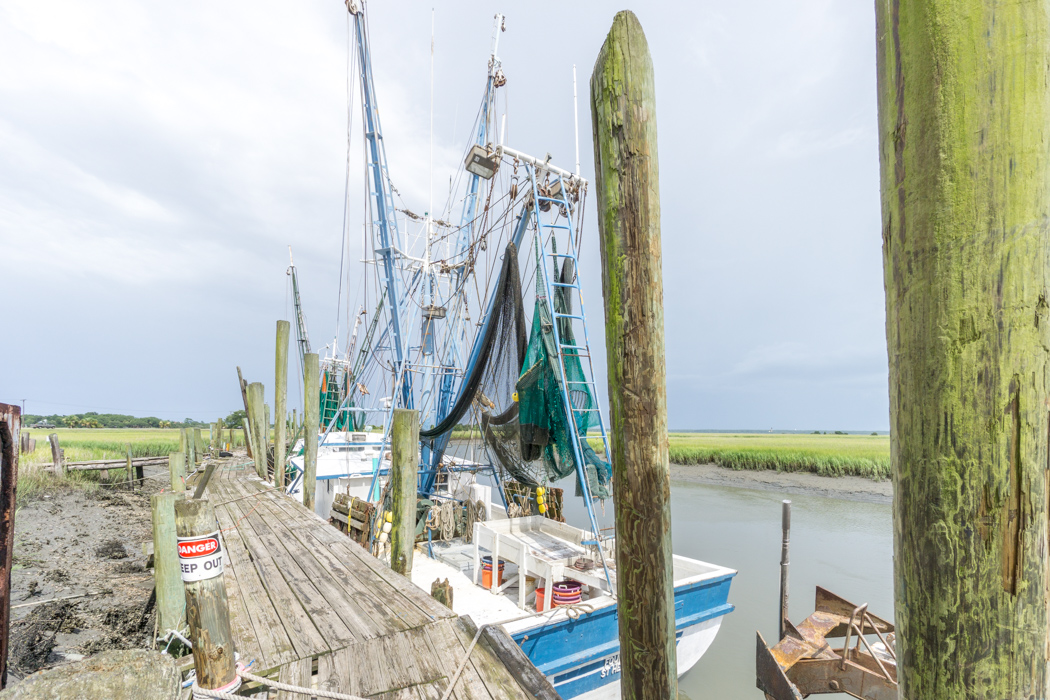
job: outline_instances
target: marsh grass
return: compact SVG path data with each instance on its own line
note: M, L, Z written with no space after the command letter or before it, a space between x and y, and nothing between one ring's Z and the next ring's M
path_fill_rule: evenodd
M885 435L831 435L775 434L671 433L669 437L669 453L671 463L680 465L713 464L736 470L771 470L785 472L807 472L825 476L858 476L876 480L887 480L890 475L889 437ZM600 449L593 439L591 444Z
M51 450L47 435L57 433L60 447L64 449L66 461L73 462L125 458L130 443L133 457L165 456L179 450L179 429L80 429L58 428L48 430L25 429L36 441L35 451L20 455L17 500L20 505L52 491L74 488L91 491L99 488L102 478L100 471L73 471L64 476L53 473L41 466L52 462ZM109 483L121 482L127 479L126 468L109 469L108 478ZM202 430L204 440L209 440L209 430Z

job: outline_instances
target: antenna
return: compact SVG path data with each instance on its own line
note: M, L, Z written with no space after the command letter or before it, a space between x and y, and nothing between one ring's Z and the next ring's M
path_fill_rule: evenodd
M578 179L580 176L579 136L578 121L578 111L577 88L576 66L574 63L573 68L573 88L575 145L575 173Z

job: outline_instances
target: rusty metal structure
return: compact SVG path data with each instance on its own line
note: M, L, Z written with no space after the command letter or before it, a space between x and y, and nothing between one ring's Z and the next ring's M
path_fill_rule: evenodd
M17 484L20 436L21 411L18 406L0 403L0 690L6 686L10 613L10 592L12 559L14 542L14 521L16 509L16 488Z
M843 693L866 700L896 700L898 693L893 633L894 625L867 612L867 604L858 606L818 586L814 612L796 627L787 620L783 619L784 633L779 642L769 648L760 633L757 634L756 669L756 686L765 693L767 700L800 700L812 694ZM832 648L827 639L845 639L840 648ZM878 641L869 640L870 635L876 637Z

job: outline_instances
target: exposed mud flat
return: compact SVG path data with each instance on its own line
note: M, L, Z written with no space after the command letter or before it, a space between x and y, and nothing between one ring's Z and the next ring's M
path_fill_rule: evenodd
M152 481L146 481L146 489L132 492L123 487L104 487L92 492L69 489L55 490L19 508L16 514L9 671L9 685L32 672L108 649L149 648L154 631L154 611L145 612L154 584L141 545L152 537L149 497Z
M733 470L713 464L699 465L681 465L671 464L671 479L695 483L702 483L796 494L818 495L833 498L875 503L892 503L892 485L890 481L874 481L856 476L828 477L805 472L782 472L767 470Z

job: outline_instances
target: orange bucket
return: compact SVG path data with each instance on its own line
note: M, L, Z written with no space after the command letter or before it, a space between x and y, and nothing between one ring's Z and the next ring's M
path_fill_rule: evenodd
M492 585L491 557L484 557L482 560L482 584L483 588L490 589ZM498 569L497 586L501 586L503 582L504 563L501 559L498 563Z

